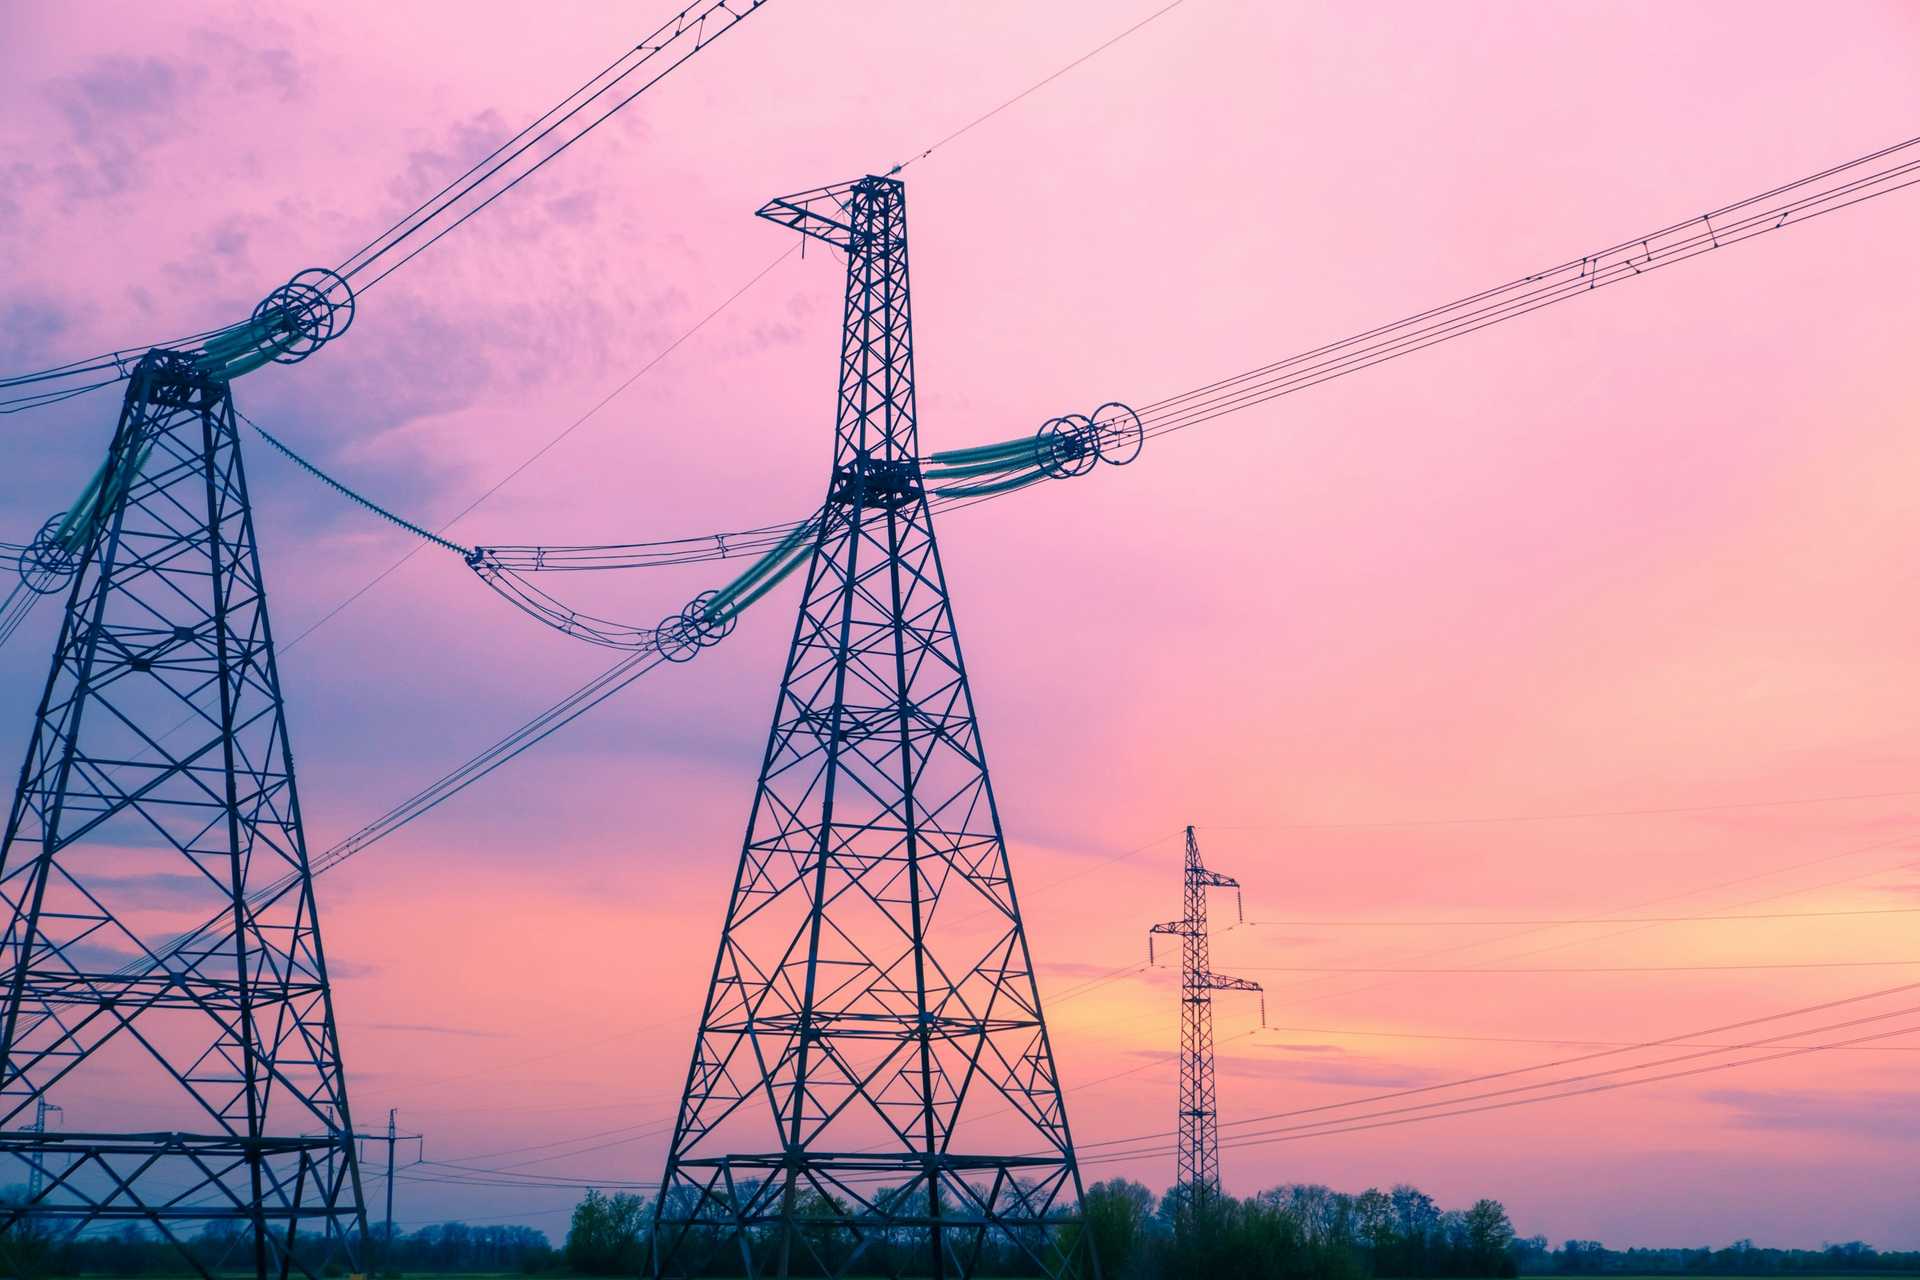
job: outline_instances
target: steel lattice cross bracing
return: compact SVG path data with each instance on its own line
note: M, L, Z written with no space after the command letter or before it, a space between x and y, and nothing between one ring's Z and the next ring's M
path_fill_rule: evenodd
M88 1229L140 1224L175 1242L194 1271L317 1274L329 1261L354 1265L365 1217L343 1076L251 515L228 382L178 352L152 351L132 374L106 463L70 516L83 547L0 853L0 983L0 1148L31 1170L29 1203L0 1208L0 1250ZM139 1132L86 1122L87 1107L67 1105L64 1128L48 1131L41 1104L69 1089L79 1098L117 1098L143 1118Z
M1079 1217L1080 1180L922 480L917 453L904 188L899 180L873 177L772 202L760 213L847 252L848 268L834 463L746 837L656 1208L655 1274L702 1275L710 1263L757 1275L882 1273L967 1276L994 1257L1018 1275L1094 1275Z
M1214 887L1239 889L1238 881L1204 867L1193 827L1186 827L1182 919L1151 926L1150 937L1155 934L1179 936L1182 949L1180 1094L1178 1113L1176 1191L1192 1205L1221 1190L1215 1082L1212 992L1217 990L1262 991L1258 982L1216 974L1211 970L1207 890Z

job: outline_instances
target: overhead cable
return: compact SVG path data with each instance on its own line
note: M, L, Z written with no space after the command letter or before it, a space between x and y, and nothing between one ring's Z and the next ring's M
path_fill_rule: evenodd
M1732 245L1905 189L1920 181L1920 137L1915 137L1710 211L1348 337L1162 398L1139 408L1138 419L1144 439L1181 431L1359 371ZM762 548L792 526L790 522L724 534L625 544L486 548L512 568L529 571L638 568L725 557L732 550Z
M1918 136L1735 202L1643 234L1341 340L1187 390L1141 407L1149 437L1183 430L1541 309L1753 238L1904 189L1920 181L1920 140Z
M760 8L766 0L692 0L661 26L332 269L314 268L299 274L264 300L247 322L119 350L0 380L0 389L31 388L0 401L0 414L40 407L124 380L139 355L156 346L179 350L207 346L205 370L229 379L271 362L294 363L348 326L356 298L564 153L694 55ZM378 266L377 274L354 282Z
M1225 1150L1352 1133L1567 1099L1763 1064L1819 1052L1859 1047L1880 1041L1920 1033L1920 1023L1813 1045L1792 1047L1729 1062L1716 1062L1649 1075L1617 1080L1612 1072L1571 1079L1582 1082L1569 1089L1532 1096L1500 1096L1525 1091L1507 1090L1455 1100L1460 1103L1492 1098L1467 1107L1445 1103L1373 1113L1315 1124L1299 1125L1221 1140ZM1174 1148L1165 1147L1109 1153L1081 1161L1084 1166L1169 1154ZM1773 1039L1755 1041L1743 1047L1759 1047L1773 1043ZM1703 1055L1686 1055L1664 1061L1676 1062ZM1869 1022L1875 1019L1859 1019L1839 1027ZM1920 1012L1920 1006L1916 1006L1901 1013ZM1631 1072L1633 1068L1620 1068L1619 1073Z
M1226 1131L1273 1121L1346 1110L1493 1082L1646 1050L1670 1047L1689 1041L1918 991L1920 983L1908 983L1783 1011L1692 1030L1619 1048L1609 1048L1443 1082L1377 1093L1341 1102L1267 1113L1220 1123L1224 1138ZM1080 1145L1084 1148L1093 1149L1177 1136L1174 1131L1163 1131ZM1797 1035L1853 1025L1850 1021L1814 1029L1800 1028L1786 1034ZM1626 1065L1613 1070L1632 1071L1663 1063ZM1736 1051L1770 1041L1754 1040L1731 1046Z

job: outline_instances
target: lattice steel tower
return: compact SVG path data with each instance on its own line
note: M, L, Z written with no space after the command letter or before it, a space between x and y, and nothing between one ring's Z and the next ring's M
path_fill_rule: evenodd
M1150 959L1152 935L1169 934L1182 938L1182 1014L1176 1186L1192 1205L1220 1191L1219 1151L1216 1116L1212 992L1218 990L1263 991L1258 982L1213 973L1210 968L1207 890L1211 887L1240 888L1237 880L1207 869L1203 864L1192 825L1186 830L1183 918L1151 926L1149 939Z
M870 177L769 202L758 213L848 254L834 463L748 829L655 1212L655 1274L699 1274L713 1256L748 1273L969 1275L995 1250L1028 1275L1093 1274L1077 1219L1081 1185L917 458L904 185L890 178Z
M324 300L289 321L281 298L204 352L151 351L133 372L106 460L83 498L34 545L31 585L70 575L67 607L0 850L0 987L0 1148L32 1170L33 1203L0 1207L0 1253L18 1223L63 1233L140 1223L175 1242L200 1274L244 1268L259 1276L318 1271L330 1259L352 1264L364 1227L361 1188L276 666L225 361L253 368L287 350L308 320L327 325ZM53 1086L67 1098L64 1129L23 1123Z

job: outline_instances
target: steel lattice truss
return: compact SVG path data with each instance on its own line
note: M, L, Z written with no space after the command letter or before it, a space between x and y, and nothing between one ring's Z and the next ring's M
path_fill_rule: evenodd
M74 514L87 536L0 853L0 893L7 921L0 943L0 1149L39 1171L32 1203L0 1209L0 1236L9 1241L129 1222L155 1227L203 1274L244 1266L260 1276L310 1272L354 1249L365 1224L345 1088L231 397L226 384L176 352L152 351L132 375L106 465ZM86 1124L83 1106L68 1105L64 1131L23 1124L50 1090L71 1087L79 1097L114 1097L155 1117L147 1132ZM182 925L200 927L182 946Z
M769 203L760 213L847 251L848 271L834 466L742 855L657 1206L655 1274L698 1274L712 1261L758 1274L970 1274L994 1251L1033 1275L1080 1274L1089 1257L1078 1220L1080 1181L918 463L903 184L874 177Z
M1239 888L1238 881L1204 867L1192 826L1186 827L1183 918L1151 926L1150 933L1179 936L1182 946L1182 1009L1176 1188L1192 1206L1221 1189L1216 1107L1212 994L1215 990L1262 991L1258 982L1216 974L1210 968L1207 891L1210 887Z

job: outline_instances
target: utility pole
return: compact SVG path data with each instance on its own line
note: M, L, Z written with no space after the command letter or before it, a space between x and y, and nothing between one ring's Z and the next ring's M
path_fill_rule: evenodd
M360 1142L384 1142L387 1148L386 1165L385 1211L382 1234L378 1248L370 1236L365 1242L366 1262L370 1275L393 1274L392 1256L395 1230L395 1185L397 1173L397 1144L401 1141L417 1141L422 1144L413 1163L424 1159L424 1135L400 1133L397 1127L397 1108L390 1108L387 1127L384 1133L355 1133L352 1138ZM363 1161L368 1157L364 1148L360 1153Z
M387 1132L387 1163L384 1243L382 1251L382 1270L391 1274L394 1218L395 1156L397 1140L397 1109L390 1108Z
M1262 992L1260 983L1214 973L1210 967L1206 890L1214 887L1235 889L1237 909L1239 881L1204 867L1192 825L1186 827L1183 918L1151 926L1149 933L1149 959L1153 958L1152 935L1177 935L1182 941L1182 1020L1176 1187L1184 1193L1190 1208L1220 1190L1219 1154L1215 1102L1215 1078L1212 1011L1212 992L1219 990ZM1262 993L1261 1020L1265 1022L1264 997Z

